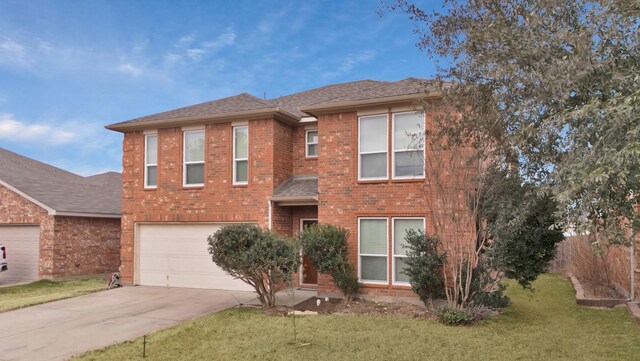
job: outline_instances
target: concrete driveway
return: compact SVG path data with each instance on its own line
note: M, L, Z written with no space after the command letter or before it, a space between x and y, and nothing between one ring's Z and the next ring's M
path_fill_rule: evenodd
M127 340L214 312L226 309L241 303L256 303L255 294L251 292L152 287L125 287L12 311L0 313L0 360L61 360L84 352Z

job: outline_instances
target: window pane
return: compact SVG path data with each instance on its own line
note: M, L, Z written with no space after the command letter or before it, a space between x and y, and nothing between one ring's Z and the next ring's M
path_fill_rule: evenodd
M382 281L387 281L387 257L379 257L361 256L361 280Z
M404 247L406 244L405 238L409 229L420 230L424 230L424 223L422 219L394 219L394 255L406 255L406 248Z
M236 182L247 182L248 180L248 161L244 160L246 161L236 161Z
M198 131L196 132L185 132L185 161L190 162L200 161L204 161L205 146L204 141L204 131Z
M316 131L311 131L307 132L307 143L318 143L318 132Z
M396 264L395 269L395 281L398 282L408 282L410 281L409 277L402 272L406 267L407 266L405 262L404 263L404 258L399 257L395 257Z
M234 129L235 135L235 159L244 158L244 159L248 158L248 127L239 127Z
M186 184L204 184L204 164L186 164Z
M387 255L387 221L384 219L360 219L360 254L374 254Z
M360 139L359 148L361 152L387 151L387 115L383 116L369 117L360 119Z
M417 149L423 149L424 136L423 133L425 131L424 126L424 114L420 113L404 113L394 115L394 150Z
M317 156L317 149L318 145L314 144L310 144L309 146L308 144L308 156Z
M147 181L146 186L156 186L157 184L157 166L147 166Z
M146 164L157 164L157 137L156 135L150 136L152 135L148 135L146 138Z
M387 178L387 153L379 153L377 154L361 154L361 178Z
M413 151L399 152L394 153L395 159L395 176L420 176L420 177L424 175L424 159L423 161L424 154L422 150L417 151Z

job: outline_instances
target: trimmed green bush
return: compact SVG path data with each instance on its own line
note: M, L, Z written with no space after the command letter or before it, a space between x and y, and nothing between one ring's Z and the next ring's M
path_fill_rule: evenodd
M470 324L474 321L474 317L470 311L466 309L460 308L456 308L449 306L443 306L438 309L437 316L439 321L444 324L452 326L461 325L466 325Z
M275 295L277 291L285 287L291 280L291 276L298 268L300 264L299 250L294 242L284 239L269 231L265 231L256 225L238 224L224 227L213 235L208 237L209 251L213 262L234 277L240 279L254 288L263 307L268 308L275 306Z
M353 266L349 261L349 251L347 241L349 234L348 230L328 224L314 224L304 229L299 236L301 246L304 254L312 260L318 272L331 275L334 283L345 294L345 302L350 302L358 291L360 286L356 272Z
M445 284L442 272L442 268L446 258L446 252L439 252L440 242L439 237L426 235L422 230L417 230L409 229L405 238L407 245L405 262L407 266L403 273L409 277L412 289L427 306L433 307L433 298L441 298L445 297Z
M490 292L479 292L475 294L472 300L474 305L481 305L492 308L496 309L505 308L510 303L510 299L503 293L506 288L503 284L499 284L498 289L494 291Z

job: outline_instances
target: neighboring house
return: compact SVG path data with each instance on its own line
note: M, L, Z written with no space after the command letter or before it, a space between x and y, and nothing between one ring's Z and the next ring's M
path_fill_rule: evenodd
M350 230L351 260L356 267L365 293L392 296L413 296L406 276L402 274L404 251L401 246L407 228L425 228L428 211L419 199L424 197L425 178L423 151L412 145L408 134L424 129L425 115L415 111L418 99L439 96L424 79L410 78L394 82L366 80L328 86L264 101L247 93L110 125L108 129L124 133L123 156L123 204L121 254L123 280L133 284L230 289L249 289L245 284L228 276L213 264L207 250L206 237L228 223L254 223L283 235L294 236L305 225L317 222L339 225ZM317 288L320 293L336 291L329 277L317 274L307 259L299 280L302 286Z
M42 278L57 278L117 271L120 264L120 257L121 173L109 172L87 177L83 177L0 148L0 243L5 244L10 262L8 271L0 274L0 284L30 281Z

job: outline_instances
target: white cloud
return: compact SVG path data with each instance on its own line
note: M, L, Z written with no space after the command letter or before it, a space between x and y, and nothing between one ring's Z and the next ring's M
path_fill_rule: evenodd
M188 44L192 43L195 39L195 37L192 33L191 35L184 36L179 39L178 38L178 43L183 44Z
M0 139L7 139L37 142L43 142L51 144L61 144L66 143L75 138L76 134L73 132L52 127L52 126L44 124L26 124L17 120L15 120L12 114L4 113L6 114L0 114Z
M329 72L324 73L323 76L326 78L333 78L341 76L348 73L352 71L355 66L361 63L365 63L373 58L375 52L368 50L358 54L351 54L346 57L344 61L336 70Z
M142 73L142 69L133 65L128 63L123 63L125 64L120 64L118 67L118 71L131 76L133 77L137 77L141 75Z
M180 37L174 45L175 49L163 56L165 62L172 64L184 60L189 60L193 62L198 62L207 56L223 48L234 45L237 37L237 35L232 28L226 28L224 32L212 40L203 42L195 42L195 36L192 35Z
M203 49L199 48L196 48L192 49L187 49L186 52L186 56L195 61L199 61L206 53L207 52Z
M0 62L17 63L19 64L24 62L26 59L26 50L25 46L15 41L10 38L5 38L0 41Z

